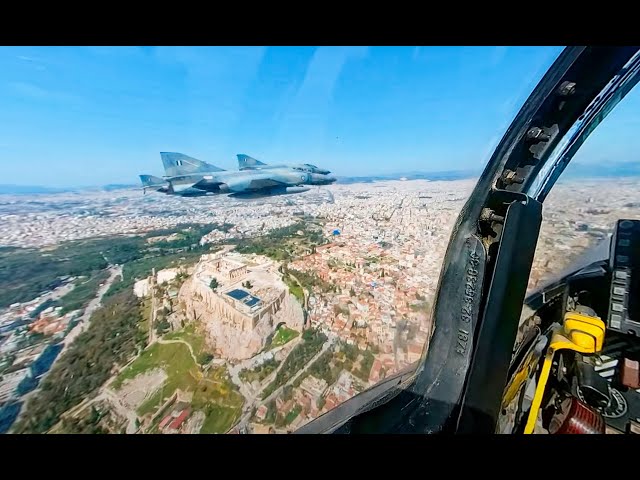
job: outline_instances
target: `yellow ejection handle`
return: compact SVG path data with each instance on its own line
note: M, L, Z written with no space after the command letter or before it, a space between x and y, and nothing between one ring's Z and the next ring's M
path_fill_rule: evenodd
M599 352L603 346L605 327L604 322L599 318L581 314L576 312L566 312L564 327L557 327L552 335L551 342L544 361L525 428L524 433L529 434L533 433L555 353L557 350L567 349L582 353L591 354Z

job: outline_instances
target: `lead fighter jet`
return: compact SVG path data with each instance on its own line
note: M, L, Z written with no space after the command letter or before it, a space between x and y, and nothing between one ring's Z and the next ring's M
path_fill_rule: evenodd
M139 175L144 189L150 189L167 194L185 196L203 196L209 194L226 194L238 198L258 198L279 195L299 193L309 190L305 185L326 185L336 182L335 178L324 174L298 170L288 167L274 167L267 170L227 171L207 163L180 153L172 152L160 152L165 171L165 176L161 178L150 175Z
M245 154L237 154L239 170L265 170L279 168L291 168L295 170L307 172L327 175L331 173L329 170L323 169L311 164L291 164L269 165Z

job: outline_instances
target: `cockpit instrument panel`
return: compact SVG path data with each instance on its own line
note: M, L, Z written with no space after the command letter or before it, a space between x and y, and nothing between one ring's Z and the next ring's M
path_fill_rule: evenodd
M611 239L610 254L610 263L612 275L610 289L608 323L608 328L622 333L640 336L640 289L638 283L640 283L640 221L636 220L622 219L617 222L615 231Z

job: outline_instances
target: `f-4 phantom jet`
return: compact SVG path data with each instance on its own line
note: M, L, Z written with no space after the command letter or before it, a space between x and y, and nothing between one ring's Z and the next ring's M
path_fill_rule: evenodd
M141 180L144 190L150 189L167 194L185 196L200 196L216 194L226 194L238 198L259 198L272 196L299 193L310 190L303 186L326 185L336 182L335 178L324 174L298 170L288 167L275 167L264 170L256 170L228 171L180 153L170 152L161 152L161 157L166 174L162 178L150 175L140 175Z
M269 165L256 159L244 154L237 154L239 169L240 171L249 170L264 170L282 168L290 168L299 171L327 175L331 173L329 170L323 169L311 164L289 164Z

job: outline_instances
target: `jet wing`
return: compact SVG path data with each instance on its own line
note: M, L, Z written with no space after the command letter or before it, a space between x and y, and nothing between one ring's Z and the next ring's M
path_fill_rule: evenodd
M216 177L212 175L192 174L186 174L188 175L167 176L163 176L163 180L178 183L182 183L193 182L194 185L202 181L205 181L211 183L216 180Z
M262 173L248 171L244 172L237 172L227 175L217 175L216 180L227 185L229 191L233 193L269 191L275 188L285 188L288 186L284 179L280 179L276 173Z
M287 185L271 178L260 178L258 179L252 179L248 184L248 190L257 190L268 189L276 187L283 187Z

